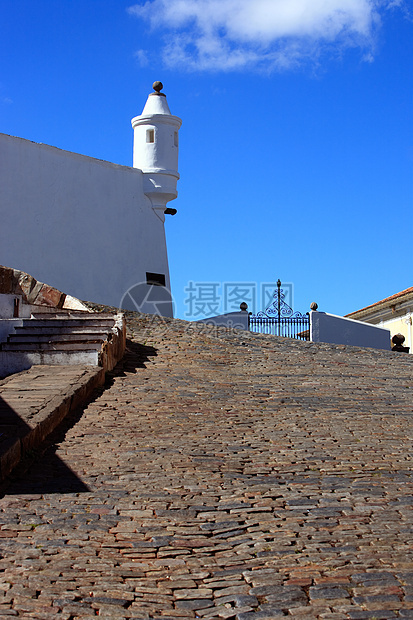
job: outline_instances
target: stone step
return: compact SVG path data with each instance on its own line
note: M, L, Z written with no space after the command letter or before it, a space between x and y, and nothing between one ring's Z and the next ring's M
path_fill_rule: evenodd
M33 306L31 307L32 309L31 314L33 315L34 314L38 315L39 314L45 316L49 316L53 314L59 313L66 314L72 311L69 309L63 309L65 308L57 309L56 307L42 306L37 306L33 308Z
M56 327L47 326L41 327L15 327L15 334L11 334L11 336L19 335L36 336L63 334L62 335L93 333L95 335L106 335L111 330L106 326L94 326L86 325L71 327L72 326Z
M4 352L0 350L0 371L3 370L3 376L7 376L27 369L34 365L73 365L78 364L95 366L99 365L99 350L61 351L10 351Z
M112 328L115 323L114 318L100 319L86 317L82 318L56 318L43 319L23 319L23 328L28 327L32 328L35 327L69 327L92 326Z
M75 342L71 341L67 342L61 341L56 341L52 343L48 342L33 342L15 343L7 342L1 344L1 351L6 352L17 351L21 352L28 351L68 351L66 352L75 351L97 351L101 349L102 345L102 340L95 341L91 340L81 342Z
M19 327L13 326L5 335L8 341L0 343L0 378L24 370L34 365L71 365L75 364L100 365L107 369L112 369L121 358L125 349L125 328L123 316L109 313L91 313L80 311L63 311L54 309L54 313L48 310L37 312L29 319L18 319Z
M32 316L36 319L44 319L48 320L52 318L60 318L65 319L70 318L93 319L105 319L103 320L109 319L113 320L114 315L110 313L95 313L83 311L67 310L63 309L61 310L51 309L51 311L43 312L45 311L38 312L36 311L32 312Z
M105 325L76 325L78 326L64 325L63 327L46 325L44 327L18 326L14 328L16 334L31 334L35 335L52 334L82 334L86 333L101 334L107 334L112 330Z
M106 340L107 332L98 333L87 331L76 333L61 333L60 331L56 333L48 333L44 332L34 333L27 333L24 329L22 333L10 334L7 341L9 343L24 343L31 342L29 343L44 342L54 342L58 341L65 342L69 341L78 342L88 341L99 342Z

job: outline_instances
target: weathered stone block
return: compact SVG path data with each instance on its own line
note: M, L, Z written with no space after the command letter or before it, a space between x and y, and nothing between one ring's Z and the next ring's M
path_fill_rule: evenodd
M53 307L59 307L63 306L64 298L63 293L52 287L46 284L42 284L40 290L35 298L30 302L33 303Z
M37 280L28 274L14 269L13 272L13 288L12 292L17 294L21 294L26 302L30 294L37 283Z
M31 289L27 296L27 299L28 303L34 303L43 285L44 284L33 279L34 280L34 284Z

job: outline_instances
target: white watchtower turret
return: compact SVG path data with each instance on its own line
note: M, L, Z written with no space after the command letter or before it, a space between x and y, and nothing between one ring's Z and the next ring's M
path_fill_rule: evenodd
M160 92L163 87L162 82L154 82L153 86L154 92L149 95L145 106L141 115L133 118L131 122L134 132L133 167L141 169L144 174L144 193L151 201L153 209L160 219L164 222L165 216L166 204L177 197L176 185L179 178L178 167L178 132L182 122L180 118L171 114L165 95Z

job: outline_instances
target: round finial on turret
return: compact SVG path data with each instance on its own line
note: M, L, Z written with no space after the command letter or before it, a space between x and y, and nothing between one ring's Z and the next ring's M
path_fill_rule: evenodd
M155 81L152 86L155 91L159 94L162 89L163 89L163 85L162 82L158 81Z

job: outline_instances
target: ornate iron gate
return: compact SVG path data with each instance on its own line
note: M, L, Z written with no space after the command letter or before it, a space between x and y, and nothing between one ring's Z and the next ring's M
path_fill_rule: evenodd
M285 294L281 287L281 281L277 280L277 289L273 295L274 299L266 309L255 314L249 314L249 330L253 332L263 333L304 340L309 340L310 324L310 320L309 313L303 314L294 311L285 301Z

